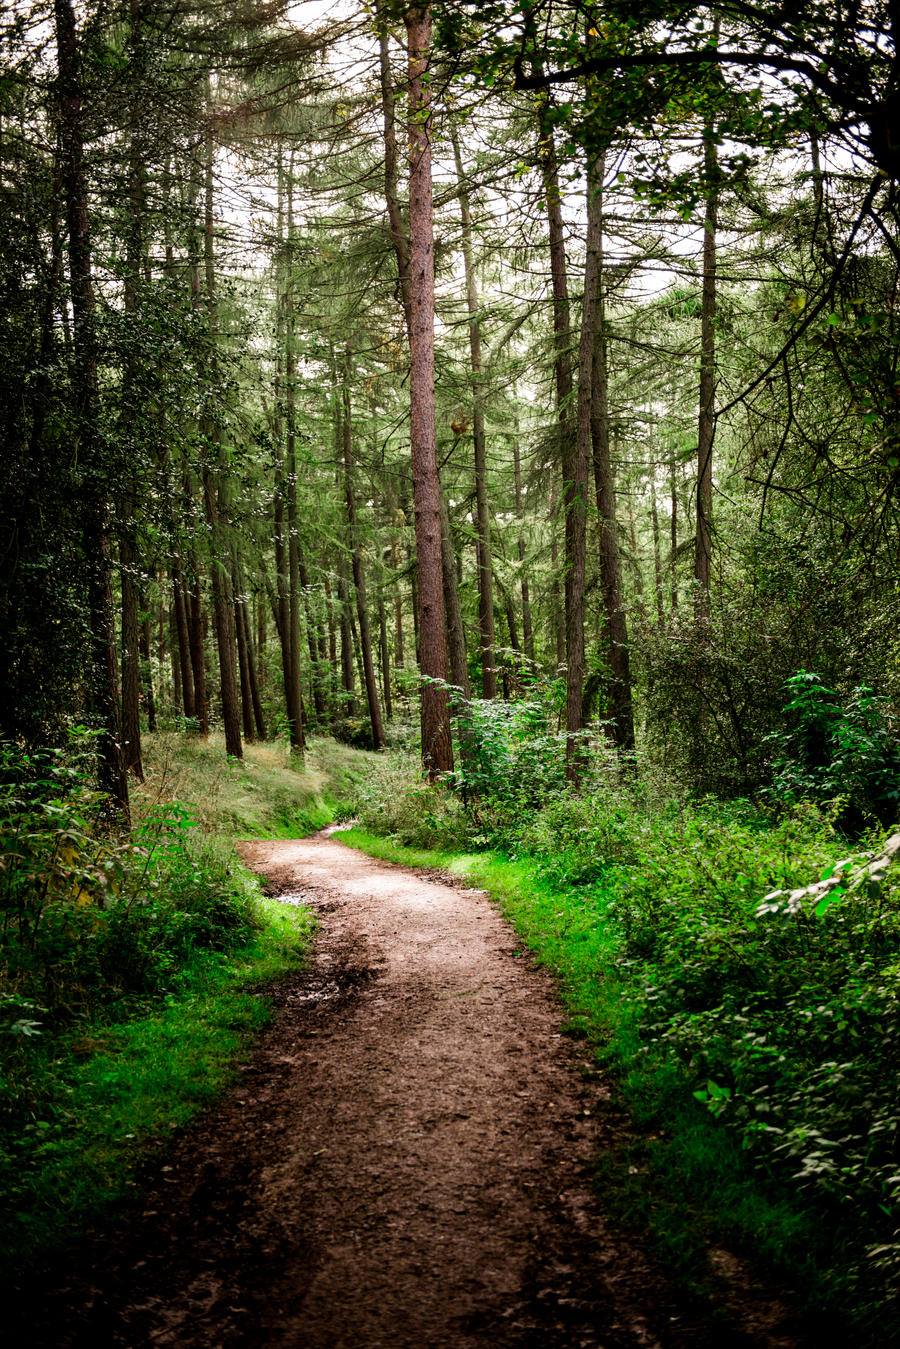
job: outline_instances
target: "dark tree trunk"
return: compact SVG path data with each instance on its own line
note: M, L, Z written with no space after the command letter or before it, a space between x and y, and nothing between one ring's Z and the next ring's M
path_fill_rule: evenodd
M601 219L596 206L597 164L590 164L588 172L588 217L581 335L580 339L577 414L575 442L565 441L563 465L566 557L565 579L567 692L566 697L567 775L570 782L577 785L582 775L583 757L579 735L582 728L583 692L585 671L584 594L586 559L586 518L588 471L592 447L593 375L599 301L601 252Z
M136 582L137 556L134 541L135 524L134 517L135 502L133 493L129 491L123 503L123 519L119 546L122 624L122 750L123 766L140 781L144 781L141 747L140 702L141 687L140 668L140 627L138 603L138 587Z
M513 452L515 504L516 516L519 526L517 547L520 569L520 584L522 608L523 641L526 658L533 664L535 660L533 631L528 580L525 563L526 551L523 527L524 516L522 498L522 488L519 446L519 429L518 414L514 415Z
M98 725L98 776L100 789L109 797L113 813L127 824L129 817L128 782L120 751L121 735L115 626L113 612L108 504L103 487L106 476L102 453L94 294L91 261L90 223L84 165L84 119L80 61L74 10L71 0L55 0L54 9L58 70L60 173L66 204L73 323L73 390L82 475L82 522L87 572L87 592L91 651L89 685L91 712Z
M718 195L716 180L718 168L716 142L711 126L705 130L705 170L708 186L705 208L701 313L701 350L699 400L695 576L697 584L696 615L701 621L709 617L710 577L712 538L712 471L715 422L715 324L716 302L716 242Z
M353 716L356 710L353 640L347 577L346 562L342 554L338 560L337 576L338 582L338 598L340 610L341 682L344 693L343 706L344 715Z
M230 568L228 488L227 479L228 469L220 427L215 419L206 419L203 427L205 446L202 480L205 514L210 533L211 561L211 583L217 648L219 660L221 703L227 755L242 758L240 707L236 655L236 641ZM207 134L205 145L204 250L207 311L211 333L215 335L218 326L214 247L213 186L213 146L211 136ZM214 360L206 376L215 382L217 373Z
M392 719L392 701L390 656L388 642L386 611L382 592L379 590L378 601L379 635L383 698L385 710L385 718L389 723Z
M351 410L349 384L349 367L350 359L348 351L342 389L343 407L343 451L345 482L345 496L350 534L352 569L355 591L365 689L374 747L381 750L385 744L372 651L370 628L366 600L366 587L360 543L353 475Z
M671 610L673 615L678 611L677 551L678 543L677 514L677 481L675 456L673 451L670 458L670 502L671 508L670 531L670 572L671 594Z
M140 652L143 695L147 712L147 724L149 733L155 733L157 729L156 704L155 692L153 683L151 659L151 627L149 615L145 612L141 625L139 646Z
M206 641L206 625L199 574L195 570L195 579L190 598L190 655L193 680L195 712L199 733L204 737L209 736L209 724L207 690L205 647Z
M470 201L464 174L456 126L451 125L451 140L453 146L462 224L462 246L466 289L472 386L472 427L474 456L478 550L479 626L482 666L482 693L487 700L496 697L497 687L494 646L495 640L490 515L487 481L481 329L479 318L480 304L477 285L472 237Z
M171 670L173 690L173 703L175 714L179 715L183 712L182 693L182 680L185 669L189 669L187 663L190 657L187 653L182 657L178 644L174 606L169 612L171 640Z
M450 682L462 691L463 699L471 699L471 689L468 668L465 632L459 599L457 559L449 516L449 508L446 493L440 488L442 581L446 614Z
M654 573L657 623L662 626L664 620L663 579L661 554L659 521L655 483L653 477L651 477L651 508L654 560ZM655 474L655 463L652 468Z
M411 361L410 384L411 409L410 428L414 498L422 685L421 696L421 743L423 764L430 779L452 769L453 760L449 708L444 683L447 664L446 634L441 561L441 492L436 455L434 378L434 252L429 111L430 103L429 72L432 13L428 5L409 9L404 16L408 39L409 71Z
M187 603L185 595L180 567L177 561L173 561L171 570L173 597L173 611L177 640L177 648L184 715L192 719L196 714L188 621ZM173 644L173 654L176 649Z
M589 237L595 241L597 260L595 322L592 368L591 439L599 535L599 558L609 662L612 675L610 701L616 746L621 751L633 751L635 741L628 637L616 514L615 478L611 462L608 399L608 376L603 287L602 218L602 184L604 161L601 156L589 178Z
M300 753L305 747L304 724L305 720L301 679L300 645L299 544L297 505L295 358L294 354L293 255L293 157L292 153L288 173L287 210L287 242L288 248L284 295L284 367L285 371L287 534L289 602L289 664L292 687L290 703L294 711L291 717L290 734L292 748Z

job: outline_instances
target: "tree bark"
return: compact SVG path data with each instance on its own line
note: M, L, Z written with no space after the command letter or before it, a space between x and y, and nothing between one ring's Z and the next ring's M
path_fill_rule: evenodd
M456 550L454 546L449 514L449 506L446 494L441 486L440 490L442 570L443 591L447 616L447 630L450 682L454 687L462 690L462 698L467 701L471 698L471 686L469 677L465 633L459 597Z
M519 446L519 425L517 412L514 416L513 437L513 453L515 504L516 516L519 526L517 547L520 569L520 584L522 611L523 640L526 658L533 666L535 661L534 641L528 579L525 563L526 551L523 527L524 516L522 498L522 488Z
M106 475L103 464L89 209L84 164L84 124L82 79L74 10L71 0L55 0L54 11L58 69L60 168L66 206L73 322L73 394L82 465L82 520L86 562L90 649L89 693L92 712L98 726L98 783L110 801L112 813L127 824L130 810L127 777L122 760L116 640L112 594L108 504L103 487Z
M654 477L651 475L651 511L654 558L654 574L657 621L660 626L664 623L663 591L663 581L658 510ZM655 463L652 468L655 475Z
M566 600L566 650L567 684L566 696L567 778L574 786L579 783L583 769L583 755L579 736L582 726L585 666L584 603L588 469L592 448L593 394L594 357L598 322L602 234L601 216L595 202L599 166L595 161L588 166L587 204L588 208L583 304L580 343L576 433L574 447L564 443L563 465L566 561L565 578Z
M615 478L611 461L608 398L608 373L603 280L602 224L603 220L602 184L604 161L602 156L595 164L589 179L589 234L596 240L597 260L597 286L592 371L591 430L593 466L599 531L599 556L601 587L603 596L608 657L611 671L610 708L612 714L615 743L620 752L633 750L635 744L629 649L616 511Z
M452 769L453 759L449 710L444 683L447 664L446 629L442 583L440 505L441 492L436 455L434 380L434 259L430 127L430 91L428 81L431 34L431 8L427 5L411 8L404 15L408 44L409 70L411 375L410 380L411 414L410 419L411 456L413 476L422 685L421 696L421 746L424 769L431 780Z
M496 698L495 638L490 519L487 480L481 328L479 317L480 303L478 292L473 248L470 203L456 127L451 123L451 141L453 146L462 229L461 233L468 319L472 390L472 428L474 455L478 551L479 626L482 666L482 692L485 699Z
M190 654L194 693L195 712L199 733L205 737L209 735L209 726L206 669L205 647L206 641L206 624L202 598L200 576L196 573L190 599Z
M302 692L300 650L300 604L299 543L297 505L296 426L296 379L294 349L293 260L293 152L288 169L287 196L287 252L283 300L284 308L284 369L285 373L287 530L289 610L288 637L290 655L291 701L290 737L292 749L300 753L305 747L304 724L305 719Z
M712 128L707 126L704 136L704 164L708 187L705 206L701 316L701 352L699 398L695 578L697 583L696 616L701 621L709 617L712 535L712 471L715 422L715 324L716 302L716 238L718 207L718 192L716 181L718 162L715 138Z
M343 451L345 482L345 496L350 534L352 571L355 590L365 688L374 750L384 749L385 741L372 652L369 618L367 609L365 577L360 543L353 475L351 410L349 380L350 355L348 351L342 388L343 410Z

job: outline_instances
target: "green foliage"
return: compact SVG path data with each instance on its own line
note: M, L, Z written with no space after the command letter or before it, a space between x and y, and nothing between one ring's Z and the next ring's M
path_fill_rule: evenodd
M900 744L890 721L887 703L866 686L857 687L845 700L824 684L818 675L801 671L787 681L786 728L770 735L766 741L774 752L773 797L789 806L806 799L834 805L843 825L858 830L866 819L875 819L886 825L896 821L900 812Z
M847 846L830 815L807 802L775 819L749 801L686 800L661 779L622 770L598 758L580 796L557 790L521 817L514 834L504 816L495 835L515 855L468 851L487 844L485 800L465 811L446 802L446 789L405 782L399 761L379 783L371 783L360 823L391 840L350 832L348 842L407 865L444 866L485 887L499 900L537 956L559 976L573 1025L589 1032L649 1136L626 1162L640 1174L624 1202L630 1219L653 1224L669 1258L702 1283L703 1227L712 1213L726 1238L799 1281L812 1307L853 1321L858 1342L875 1345L900 1319L891 1292L898 1271L896 1143L900 1122L895 1066L900 1048L900 877L889 867L881 884L788 905L763 903L772 890L796 890L829 873ZM440 813L440 829L416 827L415 811ZM423 853L420 849L429 836L440 838L441 853Z

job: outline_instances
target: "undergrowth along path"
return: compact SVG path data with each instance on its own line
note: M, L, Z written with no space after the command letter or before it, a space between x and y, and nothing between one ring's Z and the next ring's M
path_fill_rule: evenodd
M284 901L308 903L322 916L314 965L281 986L279 1015L233 1092L173 1149L126 1230L100 1237L28 1338L32 1345L270 1346L274 1349L467 1349L487 1345L523 1349L605 1349L722 1344L723 1325L712 1331L681 1309L665 1280L632 1241L608 1230L589 1175L593 1156L625 1127L587 1056L560 1030L562 1015L550 976L536 968L483 894L406 872L319 837L243 844L243 857ZM755 1332L747 1322L726 1328L729 1345L787 1346L793 1341L768 1327Z

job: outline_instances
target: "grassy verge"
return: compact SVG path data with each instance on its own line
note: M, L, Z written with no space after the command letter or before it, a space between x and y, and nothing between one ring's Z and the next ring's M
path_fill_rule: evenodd
M121 1021L104 1014L82 1022L37 1048L30 1042L30 1062L23 1077L29 1099L28 1122L5 1134L0 1145L0 1188L5 1193L4 1219L0 1233L0 1255L9 1274L67 1242L88 1221L96 1218L132 1191L140 1161L188 1123L233 1079L234 1069L252 1038L270 1019L269 1001L251 989L296 967L309 944L312 916L301 908L286 909L272 901L259 900L260 928L248 943L234 952L199 954L183 981L187 986L152 1000L134 1000Z
M758 865L769 851L792 858L789 830L741 839L734 819L722 822L734 847L728 874L714 884L715 906L706 895L701 926L687 896L678 907L680 879L673 838L663 842L667 882L653 872L647 854L630 864L608 864L568 884L559 857L430 851L357 829L340 833L346 844L400 865L447 870L488 891L538 960L557 976L572 1032L585 1035L617 1085L637 1128L633 1144L598 1159L598 1179L608 1208L624 1222L649 1232L688 1290L702 1296L716 1285L709 1244L727 1244L794 1288L823 1344L831 1343L834 1326L849 1327L859 1345L885 1343L899 1326L886 1263L879 1268L877 1255L892 1260L889 1161L877 1155L877 1119L895 1120L894 1093L882 1043L896 1011L890 962L875 979L872 999L847 979L853 917L849 908L830 933L821 919L753 932L755 901L725 923L721 907L729 885L742 881L750 897L764 893L746 855L742 879L736 849L754 847ZM676 914L668 931L656 932L647 914L641 927L634 918L653 883ZM873 981L872 964L856 952L856 969ZM877 940L890 948L890 913ZM803 1043L800 1028L831 1041ZM700 869L715 856L709 836ZM873 1261L870 1252L880 1234L883 1245ZM841 1060L853 1051L865 1066Z
M256 990L298 964L308 947L313 923L309 912L264 899L258 881L241 866L233 846L238 837L300 837L332 821L366 761L365 754L319 740L299 765L282 744L248 746L244 761L227 760L221 742L166 733L145 740L146 781L133 791L134 825L131 835L115 840L92 826L90 762L75 749L18 759L10 748L0 786L0 874L4 882L0 962L0 1255L10 1276L43 1257L131 1191L140 1161L190 1121L232 1078L235 1063L270 1015L267 999Z

